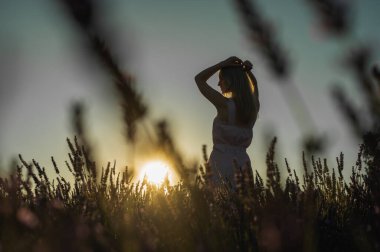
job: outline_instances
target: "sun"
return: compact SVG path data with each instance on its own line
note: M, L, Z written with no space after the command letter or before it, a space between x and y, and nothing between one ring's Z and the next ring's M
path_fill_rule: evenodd
M139 176L142 181L145 175L147 179L150 183L158 185L162 184L164 181L166 176L168 176L169 180L170 183L171 181L171 175L172 175L169 168L169 165L162 161L151 161L144 164L141 169L140 176Z

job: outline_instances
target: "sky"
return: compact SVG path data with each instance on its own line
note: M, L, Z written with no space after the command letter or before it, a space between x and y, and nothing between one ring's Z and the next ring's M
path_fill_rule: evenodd
M202 70L233 55L249 60L253 63L254 73L259 83L261 109L254 129L253 140L248 150L254 168L265 174L265 157L268 146L267 135L275 134L278 138L278 159L282 168L286 156L291 167L297 169L301 167L302 150L300 146L302 135L286 101L286 83L273 77L263 57L249 42L232 1L201 0L185 1L110 0L102 18L108 32L118 35L114 47L125 71L135 75L137 87L141 92L150 109L150 122L163 118L168 119L178 147L188 163L202 162L202 145L207 144L209 154L212 148L211 126L217 111L199 92L194 82L194 76ZM86 107L86 125L100 163L104 167L107 161L117 161L118 166L133 165L137 167L155 156L143 145L132 155L131 148L126 145L123 136L122 114L117 99L107 87L112 85L100 66L86 57L83 46L71 24L51 0L0 0L0 99L0 167L7 167L11 158L21 153L26 160L36 159L50 171L50 156L54 156L61 167L67 158L66 138L73 136L70 124L70 105L75 101L83 101ZM316 15L305 0L258 0L257 3L266 19L271 21L279 39L291 59L291 77L289 81L299 89L308 111L316 124L319 134L325 134L331 144L322 157L326 157L331 167L336 167L335 158L342 151L345 155L346 173L348 174L355 160L359 145L330 96L329 91L333 83L341 85L359 108L363 108L364 104L353 77L338 63L346 50L359 42L379 44L380 36L376 29L380 24L380 18L377 14L380 9L380 2L375 0L350 1L354 7L352 11L353 21L350 35L342 38L326 37L318 28ZM212 78L209 83L217 89L216 78Z

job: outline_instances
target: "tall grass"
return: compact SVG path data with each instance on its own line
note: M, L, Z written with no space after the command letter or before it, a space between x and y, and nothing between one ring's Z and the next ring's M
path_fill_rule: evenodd
M185 165L171 135L166 121L162 119L155 126L154 138L150 141L170 156L182 181L172 187L167 180L159 186L151 184L146 181L133 182L131 168L119 171L110 163L100 169L96 162L83 123L83 109L80 104L75 105L73 121L74 130L78 137L67 141L69 149L68 160L62 169L53 158L51 168L57 173L55 178L47 176L46 169L35 160L27 161L20 155L19 162L14 163L8 176L0 177L0 251L380 251L380 163L379 96L377 91L380 80L379 68L373 68L373 81L365 74L369 64L369 54L364 50L355 53L347 61L358 79L358 83L367 97L371 122L364 126L358 113L340 88L334 88L333 96L357 136L364 140L348 181L343 177L344 157L342 153L336 160L336 167L328 167L326 160L309 155L313 151L322 149L320 139L309 141L304 155L302 169L291 168L285 158L282 166L275 161L276 138L272 141L266 159L266 181L258 171L263 169L243 169L231 163L231 169L235 170L234 181L226 181L218 186L213 185L210 178L216 174L207 164L207 154L204 146L204 162L197 173ZM148 107L135 87L133 77L123 74L96 19L99 12L98 1L58 0L65 7L92 53L110 74L122 104L126 137L129 144L136 144L138 127L148 114ZM291 74L289 61L269 24L254 4L244 0L235 0L238 10L251 36L251 42L261 49L274 75L283 79ZM336 0L309 1L333 34L342 35L349 31L345 10Z
M227 181L218 187L213 186L208 178L211 172L209 167L203 165L196 179L190 183L180 182L172 187L168 181L158 186L149 184L146 180L134 183L127 167L122 172L117 172L115 166L108 163L99 174L93 171L93 163L89 161L86 153L75 138L73 142L68 139L69 159L65 167L74 179L62 177L62 170L52 158L52 165L57 175L53 180L47 177L45 168L36 161L26 162L20 154L20 163L15 165L9 177L0 178L0 247L2 251L379 251L379 226L380 208L378 202L379 184L377 179L368 176L379 172L379 167L373 164L373 156L364 155L365 145L361 147L349 181L343 178L344 161L342 153L337 159L336 169L328 167L326 161L313 157L310 164L304 159L304 174L300 175L285 162L287 173L285 183L281 184L279 164L274 161L276 139L273 140L267 155L267 181L263 180L258 171L235 169L235 188Z

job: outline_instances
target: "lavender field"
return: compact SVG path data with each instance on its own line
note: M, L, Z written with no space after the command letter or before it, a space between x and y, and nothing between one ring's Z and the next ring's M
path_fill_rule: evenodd
M276 115L282 121L275 126L286 128L289 122L303 135L300 142L302 165L292 167L287 157L282 156L278 146L286 140L275 132L267 136L267 151L260 157L266 162L256 163L251 167L230 164L234 174L234 181L225 180L219 186L213 183L212 177L218 175L208 164L208 145L195 146L204 157L195 164L187 162L186 155L178 145L186 141L176 135L170 119L153 117L152 112L161 103L149 104L139 82L139 76L120 63L117 29L108 32L104 13L108 5L94 0L56 0L57 8L76 37L88 65L92 64L105 75L104 100L97 103L106 104L111 92L117 102L123 129L121 136L130 153L122 153L133 157L139 151L148 153L152 149L164 157L171 169L164 168L160 177L155 173L162 168L157 162L145 169L145 176L133 163L119 166L118 160L104 164L99 156L93 141L85 101L73 102L69 110L71 133L64 144L53 138L57 146L66 146L67 154L63 163L52 157L48 166L42 164L37 157L20 154L6 167L0 167L0 252L5 251L271 251L380 251L380 67L376 64L377 50L373 44L356 40L353 32L354 20L350 15L351 1L325 0L300 1L299 5L308 5L328 41L333 39L339 49L348 44L352 45L348 51L343 50L340 62L352 78L362 100L359 108L342 85L331 85L329 94L353 140L360 143L357 155L345 156L342 151L332 166L324 155L333 144L334 132L323 135L318 127L324 119L315 120L299 86L291 81L295 67L281 37L273 27L272 21L257 1L233 0L231 7L237 18L242 32L253 53L261 60L257 71L264 69L275 80L292 116L286 118ZM1 92L11 88L0 71ZM164 90L168 101L175 100L176 93ZM188 110L186 106L178 103L172 106L180 111ZM264 91L261 100L265 112L265 99L272 96ZM110 148L113 155L122 151ZM323 77L324 72L310 72ZM258 77L259 90L264 85ZM40 144L37 140L33 148L38 149ZM202 120L201 115L189 121ZM146 149L138 149L139 143Z

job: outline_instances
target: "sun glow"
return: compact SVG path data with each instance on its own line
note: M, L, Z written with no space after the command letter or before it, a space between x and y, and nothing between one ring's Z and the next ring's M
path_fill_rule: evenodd
M142 167L140 174L140 180L143 180L144 176L146 176L146 178L150 183L158 185L162 184L167 176L168 176L169 182L172 182L172 173L169 167L169 165L161 161L152 161L145 163Z

